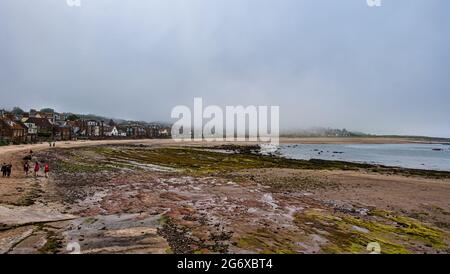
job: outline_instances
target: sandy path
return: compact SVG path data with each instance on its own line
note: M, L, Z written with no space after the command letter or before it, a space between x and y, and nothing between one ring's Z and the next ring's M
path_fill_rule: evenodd
M133 143L154 144L175 144L175 142L171 140L167 139L143 139L141 140L100 140L96 141L92 140L84 141L74 141L60 142L56 142L56 147L60 148L64 148L79 147L100 145L111 144L129 144ZM31 150L36 151L45 150L50 148L48 143L41 143L37 144L15 145L8 146L4 146L0 147L0 158L10 153L23 152L27 152Z

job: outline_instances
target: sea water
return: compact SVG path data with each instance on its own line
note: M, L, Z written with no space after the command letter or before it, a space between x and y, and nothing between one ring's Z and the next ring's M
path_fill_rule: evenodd
M376 164L408 168L433 170L450 171L450 145L442 144L284 144L279 146L277 153L284 157L295 159L301 159L308 160L312 159L335 160L360 163Z

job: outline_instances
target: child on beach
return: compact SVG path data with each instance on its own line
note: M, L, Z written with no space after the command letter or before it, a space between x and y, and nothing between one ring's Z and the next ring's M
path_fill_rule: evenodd
M35 163L34 171L34 175L36 178L40 169L40 166L38 162Z
M44 169L45 177L48 178L49 166L49 165L47 162L44 167Z

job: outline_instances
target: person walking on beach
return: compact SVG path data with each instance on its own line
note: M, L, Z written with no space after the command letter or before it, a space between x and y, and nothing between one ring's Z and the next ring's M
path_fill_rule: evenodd
M44 166L44 169L45 177L48 178L49 166L49 165L47 162Z
M10 162L6 167L6 173L7 177L10 177L12 170L12 165Z
M7 174L6 170L7 168L6 167L6 163L3 163L1 167L2 177L6 177L6 172Z
M28 176L30 166L27 160L24 165L24 171L26 176Z
M40 171L40 166L38 162L35 163L34 172L34 176L37 177L38 175L39 169Z

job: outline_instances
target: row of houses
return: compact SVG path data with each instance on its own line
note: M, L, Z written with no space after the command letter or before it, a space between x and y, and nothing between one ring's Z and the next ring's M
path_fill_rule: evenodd
M24 143L32 143L42 141L54 141L84 139L101 139L124 138L168 138L171 130L167 127L159 124L153 124L129 122L118 124L112 120L107 123L101 120L76 118L78 119L69 119L68 115L54 112L41 112L31 110L28 112L17 114L0 110L0 141L17 144Z
M170 129L159 124L150 124L126 122L127 123L117 124L111 119L107 124L102 119L101 121L93 120L81 120L71 121L67 122L67 124L72 130L73 134L79 137L89 137L93 138L102 137L119 137L142 138L165 138L170 137L169 135Z

